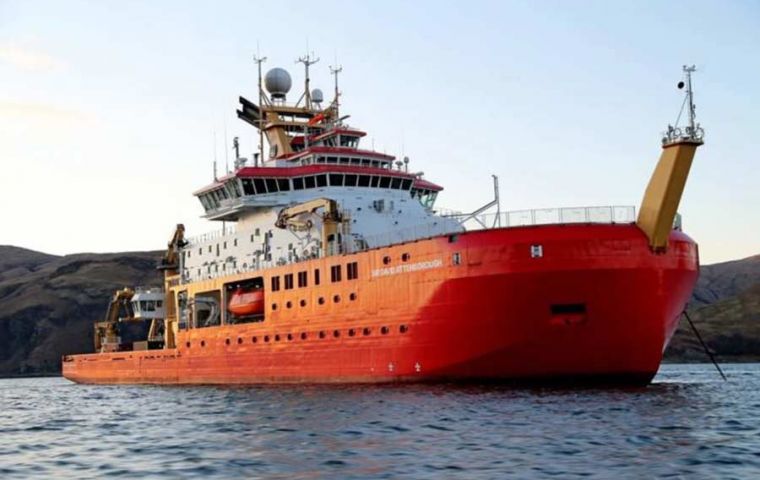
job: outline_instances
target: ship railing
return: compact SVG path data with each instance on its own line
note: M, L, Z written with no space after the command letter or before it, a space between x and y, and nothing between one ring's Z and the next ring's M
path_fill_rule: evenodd
M223 237L227 235L235 234L236 230L235 226L225 226L225 228L209 232L195 236L186 238L187 243L193 245L201 244Z
M632 206L593 206L591 207L565 207L522 210L480 214L463 219L463 226L469 230L478 230L492 228L560 224L585 224L589 223L610 224L628 224L636 222L636 208ZM455 214L452 218L458 218Z

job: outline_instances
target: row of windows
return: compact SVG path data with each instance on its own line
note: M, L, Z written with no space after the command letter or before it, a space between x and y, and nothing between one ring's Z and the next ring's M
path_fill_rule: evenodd
M358 278L358 262L351 262L346 264L347 276L347 280L354 280ZM333 265L330 270L332 283L340 282L342 279L342 265ZM282 283L285 290L290 290L295 288L294 279L294 275L291 273L284 274ZM297 273L297 287L300 288L308 287L308 275L307 271L301 271ZM271 276L271 291L275 292L281 290L281 285L280 276ZM313 274L314 286L320 285L320 269L314 269Z
M251 343L256 344L262 342L264 343L277 342L284 340L291 341L298 339L303 340L308 340L311 334L315 338L324 339L329 337L328 331L322 330L311 332L302 332L298 334L291 333L283 334L264 335L260 337L256 336L251 336ZM350 337L355 337L360 334L363 336L371 336L374 330L368 326L363 328L350 328L345 330L345 334ZM380 335L387 335L391 333L391 328L387 326L382 326L379 330ZM408 333L409 327L403 324L398 326L398 333L403 334ZM343 333L338 329L334 329L331 335L334 338L340 338ZM237 337L237 344L241 345L246 341L241 337ZM232 345L232 340L228 338L223 342L227 345ZM200 340L200 346L203 347L207 346L205 340ZM185 345L188 349L192 347L192 343L188 341Z
M334 187L359 187L403 190L407 191L411 189L412 179L378 175L368 175L336 173L332 174L323 174L292 178L245 178L241 179L242 189L242 194L236 180L230 180L225 187L210 191L198 197L206 210L218 209L223 201L245 195L257 195L315 188ZM420 190L413 190L412 197L422 194Z

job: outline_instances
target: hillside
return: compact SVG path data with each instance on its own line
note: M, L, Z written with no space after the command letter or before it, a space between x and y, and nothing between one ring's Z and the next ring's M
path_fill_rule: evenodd
M0 246L0 376L59 373L61 355L89 351L92 347L92 322L103 315L108 299L114 290L127 286L160 284L160 277L155 268L161 252L138 252L103 254L79 254L60 257L11 246ZM760 255L741 260L704 266L690 306L692 317L708 343L722 361L760 360ZM666 361L706 361L706 357L686 323L682 322L666 354Z
M81 254L58 257L13 247L2 246L0 250L0 376L20 374L55 373L60 370L60 359L63 354L88 351L92 349L92 322L104 313L108 299L115 289L134 284L157 284L161 281L155 269L159 254L155 252L146 252L107 254Z

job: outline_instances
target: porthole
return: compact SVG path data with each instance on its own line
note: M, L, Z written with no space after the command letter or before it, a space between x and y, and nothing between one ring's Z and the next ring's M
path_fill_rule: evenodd
M264 336L264 341L267 342L271 341L270 340L270 337L267 335Z
M340 301L340 296L338 295L334 295L333 299L334 303L339 303Z
M352 293L349 295L349 299L352 301L356 300L357 296L356 293Z
M272 307L273 312L275 310L277 310L277 303L273 303L271 309Z
M403 334L407 332L408 330L408 326L404 325L400 325L399 330L399 332Z
M306 300L302 299L299 303L301 307L305 307L306 305Z
M334 330L333 335L336 338L340 337L340 331L338 330Z
M292 309L292 303L291 301L287 301L286 304L286 308L290 309L291 307Z
M253 338L252 336L252 343L255 343L253 344L257 343L258 339L255 335Z
M410 258L410 254L408 253L403 253L401 257L402 261L407 262Z
M274 338L275 341L278 342L280 341L280 335L278 334L276 334Z
M324 339L326 335L324 331L320 331L319 334L319 338Z
M351 337L355 336L355 332L356 333L354 329L349 329L348 334Z
M191 342L186 342L186 347L189 348L191 347Z
M302 332L300 335L301 340L306 340L307 338L307 334L306 332Z
M384 335L388 334L389 332L389 328L387 326L383 326L381 329L381 333Z
M205 347L205 340L202 340L200 343L201 347Z
M226 345L230 345L230 340L228 337L225 341L225 343Z
M287 336L287 340L290 341L294 340L293 339L293 335L289 333Z
M390 264L391 260L390 256L384 256L382 262L383 260L383 264L387 265Z
M365 336L369 336L371 333L371 329L369 328L364 328L363 331L363 335Z
M242 344L243 343L243 339L239 337L238 336L237 342L238 344Z
M319 297L318 299L318 303L321 305L322 305L326 302L325 301L323 297Z

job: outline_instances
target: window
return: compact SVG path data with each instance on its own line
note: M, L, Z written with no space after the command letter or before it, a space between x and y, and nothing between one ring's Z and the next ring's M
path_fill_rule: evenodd
M358 186L361 187L369 187L370 183L370 177L367 175L360 175L358 179Z
M320 283L320 271L319 269L315 269L314 272L314 283L315 285L319 285Z
M274 291L279 291L280 289L280 278L279 276L275 276L271 278L271 289L274 293Z
M316 176L316 181L317 187L326 187L327 185L327 175L323 174L321 175Z
M379 178L381 177L376 176L372 176L371 179L371 184L370 186L374 188L377 188L379 184Z
M331 282L335 283L336 282L340 282L341 280L341 265L333 265L335 266L331 266Z
M354 280L358 278L358 263L356 262L351 262L346 265L347 267L347 279L350 280Z
M287 290L293 289L293 275L292 273L290 274L285 274L284 277L284 288Z
M277 180L272 178L269 178L265 179L267 191L270 193L273 193L278 191Z
M409 190L411 186L412 181L409 179L404 179L402 182L401 189L404 190Z
M315 188L315 178L312 176L308 176L310 177L305 177L305 188Z
M253 180L255 188L256 194L262 194L267 193L266 187L263 179L259 178L254 178Z
M243 191L244 191L246 195L252 195L254 194L254 190L253 183L251 179L243 179L242 181L243 187Z
M343 184L343 175L341 174L330 174L329 176L330 186L342 186Z
M401 178L395 177L397 178L393 178L391 182L391 188L394 189L400 189L401 185Z
M391 179L388 177L381 177L380 180L379 187L382 188L386 189L389 188Z
M345 175L345 182L344 186L352 187L356 186L357 182L357 175L350 174L346 174L348 175Z
M298 272L298 287L300 288L309 286L306 284L308 283L307 272L305 271L300 271L302 272Z
M290 189L289 179L277 179L277 182L279 191L289 191Z
M293 189L296 190L302 190L304 187L303 182L303 178L299 178L294 178L293 181Z
M461 255L459 252L455 252L452 257L452 261L453 265L460 265L461 263Z

